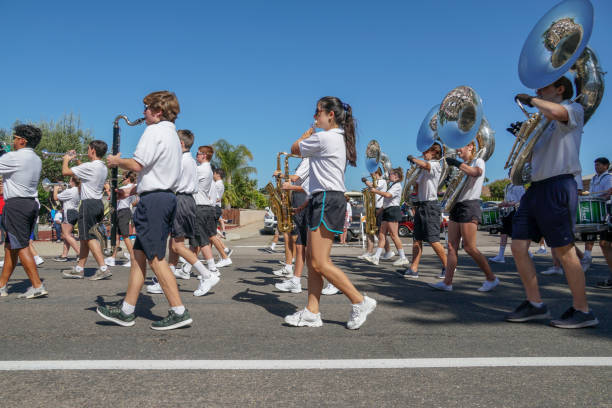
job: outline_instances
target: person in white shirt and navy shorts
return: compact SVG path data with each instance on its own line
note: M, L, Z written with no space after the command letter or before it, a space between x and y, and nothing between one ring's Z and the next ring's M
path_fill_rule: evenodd
M30 250L30 235L33 233L39 210L39 205L36 200L38 193L37 188L43 163L33 150L39 143L42 137L42 130L30 125L16 125L13 132L13 151L6 153L0 157L0 174L3 178L3 191L5 202L0 221L2 228L6 233L6 240L4 246L4 263L0 279L0 297L8 296L7 284L16 266L19 259L32 285L27 291L17 297L29 299L46 296L48 293L39 276L33 254Z
M342 232L346 207L344 177L347 161L351 166L356 166L355 135L355 121L352 115L352 108L337 97L324 97L318 101L314 117L316 126L324 130L315 133L313 128L306 131L291 147L291 153L309 158L309 180L308 223L309 227L307 253L308 271L308 304L304 309L285 317L285 322L292 326L321 327L322 323L319 307L324 278L348 297L352 304L352 311L347 325L347 329L358 329L365 322L367 317L376 308L376 300L361 294L354 286L343 271L335 266L330 257L334 236Z
M512 241L512 252L525 290L526 298L514 311L505 317L506 321L518 323L533 320L550 318L550 312L541 297L534 265L528 254L530 241L538 242L543 237L562 266L573 298L572 306L563 313L560 318L549 322L554 327L571 329L596 326L599 322L589 307L585 287L585 275L575 250L574 231L578 199L576 178L581 172L579 153L584 122L584 107L578 103L571 101L574 92L571 81L564 76L553 83L537 90L537 96L519 94L514 98L525 105L537 108L544 117L550 120L550 124L544 131L533 148L531 163L531 185L523 197L513 221Z
M53 260L60 262L67 262L68 260L67 256L70 248L73 248L78 258L79 250L79 246L73 235L74 226L77 224L78 218L78 210L80 202L80 192L79 194L80 181L77 176L72 176L69 183L70 187L61 192L59 191L60 185L55 185L53 192L54 200L61 201L64 214L63 222L61 226L62 230L62 238L64 242L62 254Z

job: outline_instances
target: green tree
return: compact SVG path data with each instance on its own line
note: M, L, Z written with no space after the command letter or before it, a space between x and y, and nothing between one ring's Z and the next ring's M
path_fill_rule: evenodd
M248 162L253 159L253 155L247 147L242 144L235 146L223 139L221 139L212 144L215 150L215 154L212 161L212 165L215 167L220 168L225 172L225 180L227 184L231 185L234 178L241 177L248 179L248 176L257 172L256 167L248 166Z
M496 180L489 184L488 186L490 190L491 198L493 200L499 201L504 199L504 191L506 186L510 183L510 179L502 179L500 180Z

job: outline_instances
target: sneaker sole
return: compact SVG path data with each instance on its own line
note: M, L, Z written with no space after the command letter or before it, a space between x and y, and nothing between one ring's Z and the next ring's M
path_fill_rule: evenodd
M112 273L108 272L110 273L105 274L101 276L95 276L95 275L89 278L90 281L94 281L106 279L111 277L112 275Z
M516 323L520 323L529 321L534 320L548 319L552 317L549 311L547 311L547 312L543 314L535 315L519 318L505 318L505 321L510 322Z
M32 295L26 296L22 296L18 298L27 299L31 299L43 297L48 295L48 291L44 290L46 291L40 292Z
M285 323L292 327L311 327L315 328L318 327L322 327L323 324L322 321L312 322L301 321L296 324L294 324L286 320L285 319Z
M596 317L594 320L592 320L570 325L559 323L554 323L556 322L551 320L550 325L557 328L568 329L575 329L591 327L597 326L600 323Z
M367 312L366 313L365 317L362 323L357 326L352 327L348 327L348 323L347 325L347 328L351 330L356 330L360 328L365 322L366 321L368 316L375 310L377 306L377 302L375 300L374 306L372 309Z
M282 289L275 286L276 289L282 292L287 293L301 293L302 291L301 289L297 290L298 289Z
M175 329L191 325L193 321L191 317L189 319L179 322L169 326L159 327L158 327L151 325L150 328L154 330L162 331Z
M155 291L147 289L147 293L152 294L163 294L163 291Z
M121 326L126 327L133 326L135 323L135 321L125 322L121 320L111 317L107 316L102 313L97 309L96 310L97 314L104 319L108 321L110 321Z
M70 275L62 274L62 277L65 279L84 279L84 276L76 275Z

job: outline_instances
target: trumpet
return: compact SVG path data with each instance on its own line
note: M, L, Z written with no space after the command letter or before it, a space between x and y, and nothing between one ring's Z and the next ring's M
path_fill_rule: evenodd
M63 160L63 158L66 154L67 153L51 152L47 151L49 150L43 149L41 152L43 158L45 159L50 158L53 160L58 161ZM87 154L83 153L77 153L75 157L75 158L86 157L87 157Z
M44 178L41 183L42 187L45 191L50 192L55 186L59 186L64 188L68 187L68 183L64 182L60 182L52 183L48 178Z

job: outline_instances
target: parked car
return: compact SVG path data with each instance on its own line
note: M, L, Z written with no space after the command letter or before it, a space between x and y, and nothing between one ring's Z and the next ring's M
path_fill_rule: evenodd
M274 234L275 231L277 227L277 221L276 216L272 215L270 212L266 212L264 216L264 227L262 231L265 234Z
M412 235L414 228L414 219L409 215L403 212L402 220L399 224L398 229L398 235L401 237L406 237ZM448 217L443 214L440 225L440 232L442 235L448 227Z

